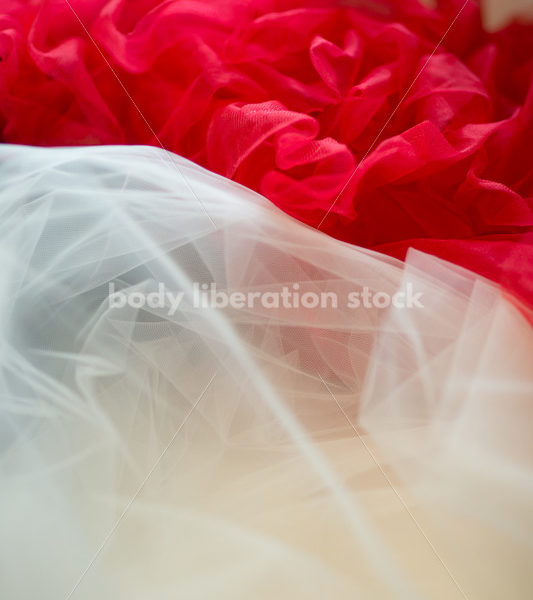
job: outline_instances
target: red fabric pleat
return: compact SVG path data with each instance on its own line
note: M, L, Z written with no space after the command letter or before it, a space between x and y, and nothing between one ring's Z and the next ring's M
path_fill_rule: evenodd
M431 59L431 54L463 4L462 0L442 0L434 11L413 0L306 2L289 0L69 0L87 32L64 0L4 0L0 9L0 132L4 142L44 145L125 144L161 144L168 149L261 192L287 213L340 239L402 258L409 247L419 248L473 270L501 284L522 301L533 306L533 176L531 142L533 135L533 26L516 23L497 33L484 32L476 2L468 3Z

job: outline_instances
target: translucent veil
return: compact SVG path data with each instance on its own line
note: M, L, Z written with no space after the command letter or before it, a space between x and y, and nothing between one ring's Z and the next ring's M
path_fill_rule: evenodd
M176 156L148 147L41 149L7 145L0 148L1 363L0 476L0 586L3 598L248 599L528 598L533 582L528 562L532 551L533 451L531 445L533 333L525 315L495 287L475 275L421 253L411 253L406 263L334 240L291 219L256 194ZM231 293L232 303L219 307L202 292L216 289L221 306ZM284 289L291 291L291 302L280 301Z

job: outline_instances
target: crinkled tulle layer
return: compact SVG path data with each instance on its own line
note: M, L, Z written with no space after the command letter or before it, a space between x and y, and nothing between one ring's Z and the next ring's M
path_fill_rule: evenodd
M419 252L410 253L406 263L338 241L292 219L258 195L178 157L149 147L118 147L47 149L3 145L0 149L1 366L0 539L3 595L12 598L109 598L266 599L440 598L527 599L533 582L528 565L532 542L531 416L533 332L525 318L493 285L469 272ZM199 308L194 306L194 283L216 284L218 290L264 293L299 284L300 291L337 293L339 308ZM348 308L340 299L367 286L371 293L393 294L411 288L421 295L422 308ZM124 293L184 292L183 302L172 315L171 306L113 307L108 300L110 285Z
M42 145L117 144L158 144L260 192L289 214L340 239L403 258L410 246L455 262L500 283L533 307L533 238L531 140L533 133L533 25L516 24L493 34L483 30L477 1L446 0L433 11L412 0L355 1L247 0L134 0L47 0L43 1L3 0L0 18L0 125L3 141Z

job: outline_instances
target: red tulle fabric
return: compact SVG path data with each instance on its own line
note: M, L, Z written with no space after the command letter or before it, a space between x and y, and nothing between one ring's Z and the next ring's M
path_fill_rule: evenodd
M462 6L464 0L447 0L431 11L414 0L305 2L288 0L69 0L78 20L66 0L3 0L0 10L0 129L3 141L41 145L118 144L157 144L261 192L287 213L338 238L402 258L412 246L469 268L504 285L517 297L533 306L533 177L531 143L533 135L533 26L515 24L493 35L483 31L478 7L473 0L466 6L435 53L430 56Z

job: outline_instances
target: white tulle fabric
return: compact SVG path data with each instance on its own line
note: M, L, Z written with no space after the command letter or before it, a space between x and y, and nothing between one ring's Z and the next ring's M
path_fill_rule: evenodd
M0 355L1 363L0 478L0 586L3 598L243 600L529 598L533 583L529 564L533 544L531 420L533 416L533 332L526 318L497 288L470 273L420 253L410 254L406 263L336 241L291 219L258 195L178 157L149 147L41 149L6 145L0 148ZM301 291L334 292L341 298L364 287L391 294L410 285L423 294L423 308L290 308L198 308L193 305L193 283L215 283L218 290L265 292L298 283ZM148 293L164 288L185 294L179 310L109 306L109 283L118 290Z

